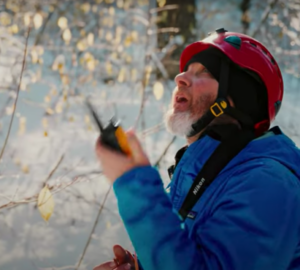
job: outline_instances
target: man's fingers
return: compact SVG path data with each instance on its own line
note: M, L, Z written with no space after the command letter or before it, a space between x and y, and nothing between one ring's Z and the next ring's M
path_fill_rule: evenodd
M132 266L132 265L128 263L126 264L121 265L114 269L115 270L135 270L134 266Z
M136 161L140 163L142 163L142 165L146 165L146 163L150 163L148 161L148 159L134 131L132 130L130 130L126 132L126 133L129 145L132 152L133 158Z
M95 270L112 270L116 269L117 265L114 261L109 261L104 263L100 265L99 265L92 269Z

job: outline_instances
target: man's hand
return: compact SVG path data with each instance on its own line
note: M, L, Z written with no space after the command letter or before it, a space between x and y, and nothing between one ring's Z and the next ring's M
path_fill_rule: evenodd
M103 172L109 180L110 180L112 184L115 180L126 172L136 167L150 165L149 159L143 150L140 143L133 130L129 130L131 131L126 132L127 137L130 149L131 149L132 155L131 157L126 156L110 149L101 144L100 139L97 140L96 145L96 152L98 159L102 165Z
M135 270L135 262L133 257L129 252L118 245L115 245L113 248L114 256L115 254L115 259L112 261L106 262L100 265L95 267L93 270Z

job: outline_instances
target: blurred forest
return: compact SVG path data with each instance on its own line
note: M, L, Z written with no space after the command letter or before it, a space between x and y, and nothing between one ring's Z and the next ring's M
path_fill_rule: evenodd
M187 44L203 38L210 32L222 26L228 30L246 33L261 41L270 49L282 69L285 86L284 102L275 123L300 146L300 109L297 105L300 98L299 84L300 80L300 0L231 0L225 1L169 0L0 0L0 188L0 269L8 270L57 269L91 269L97 264L112 258L111 245L118 243L132 251L131 244L119 216L115 197L107 181L102 175L94 153L94 145L98 132L89 116L84 103L86 97L90 97L104 122L114 115L121 119L124 128L135 127L151 161L160 171L164 184L168 185L167 167L172 164L174 153L184 144L184 140L172 136L165 131L162 119L168 107L174 84L174 76L178 73L180 53ZM49 196L48 207L53 212L49 220L45 221L39 212L38 199L40 194Z

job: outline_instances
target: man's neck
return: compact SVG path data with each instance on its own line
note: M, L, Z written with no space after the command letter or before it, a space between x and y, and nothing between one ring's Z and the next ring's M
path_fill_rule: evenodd
M202 131L201 131L195 135L191 137L186 137L187 144L188 146L194 142L198 140L198 139L204 131L203 129Z

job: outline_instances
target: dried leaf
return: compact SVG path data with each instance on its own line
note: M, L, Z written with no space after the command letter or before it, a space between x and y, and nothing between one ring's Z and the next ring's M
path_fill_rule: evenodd
M33 21L35 29L37 29L41 27L43 23L43 18L41 14L40 13L36 13L33 18Z
M24 19L24 23L26 27L27 25L27 28L30 24L31 20L31 15L28 11L26 14L25 12Z
M46 108L46 113L50 115L53 115L54 114L54 110L53 109L49 107L50 108Z
M10 14L9 14L6 12L1 12L0 15L0 24L4 26L7 26L11 24L11 18Z
M75 120L74 116L70 116L69 118L69 122L74 122Z
M46 185L40 192L38 198L38 208L42 217L45 221L48 221L52 214L54 210L54 202L53 197L48 187Z
M44 131L44 135L43 133L44 137L48 137L48 132L46 131Z
M19 135L23 135L25 133L26 127L26 118L24 117L20 117L19 120Z
M126 68L124 67L123 66L120 70L117 80L119 81L117 82L123 83L125 81L126 73Z
M68 21L66 17L61 17L59 18L57 23L60 28L63 29L67 28L68 26Z
M108 60L106 63L105 69L106 67L106 71L108 75L112 75L113 71L113 69L112 65Z
M91 46L94 44L94 34L93 33L89 33L87 37L87 43L90 47Z
M29 173L29 169L28 165L23 165L21 169L23 173L28 174Z
M18 25L15 24L9 27L9 32L12 34L17 34L19 32L19 28Z
M55 112L59 114L60 113L63 111L62 104L60 103L58 103L55 108Z
M64 30L62 37L64 41L68 44L70 41L72 37L72 34L69 28L68 28Z
M89 3L86 3L82 4L80 8L81 8L81 9L84 13L88 13L89 12L91 7Z
M38 57L39 59L38 53L35 49L34 47L31 52L31 59L33 64L36 64L38 61Z
M157 100L160 100L163 96L164 91L164 87L162 83L157 81L157 82L154 83L153 90L154 95Z
M52 100L51 99L49 95L47 95L44 97L44 101L47 103L48 103Z
M81 39L83 40L79 40L77 44L77 48L79 51L83 51L87 49L88 47L88 45L85 39Z
M108 10L108 14L112 16L116 15L115 14L115 10L114 7L111 6Z
M121 9L124 7L124 0L117 0L117 7Z
M60 71L62 70L65 63L65 59L64 55L61 54L57 56L54 61L52 65L52 70L55 71L60 70Z

